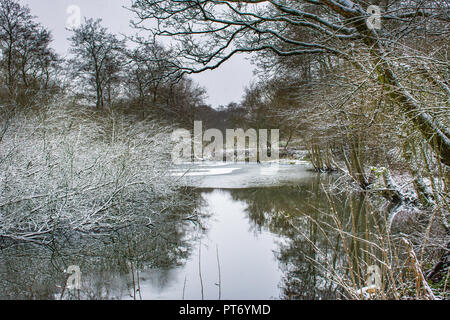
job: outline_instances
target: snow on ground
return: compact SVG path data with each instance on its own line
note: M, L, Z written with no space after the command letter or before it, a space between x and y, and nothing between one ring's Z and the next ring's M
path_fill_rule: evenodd
M295 183L306 178L309 178L316 173L309 171L310 165L304 161L283 161L278 162L265 162L261 164L240 162L214 162L184 163L171 170L171 175L180 177L185 185L206 188L239 188L258 187L275 186Z

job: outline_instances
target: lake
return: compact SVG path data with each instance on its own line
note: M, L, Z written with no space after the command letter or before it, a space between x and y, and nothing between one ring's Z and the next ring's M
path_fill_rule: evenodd
M342 293L324 269L325 265L336 273L345 273L350 262L344 251L340 234L331 227L337 219L343 223L343 228L362 236L370 226L365 216L364 200L357 196L342 194L334 196L332 205L322 187L334 184L338 177L309 171L307 163L295 162L282 164L210 163L186 164L172 170L172 175L178 178L197 199L196 206L183 208L178 211L158 215L150 226L133 226L110 234L94 236L76 235L67 239L55 239L54 244L44 246L20 243L2 248L0 255L0 299L177 299L330 299L339 298ZM70 290L65 287L67 276L63 271L70 265L78 265L81 271L81 290ZM361 244L353 241L349 247L357 264Z

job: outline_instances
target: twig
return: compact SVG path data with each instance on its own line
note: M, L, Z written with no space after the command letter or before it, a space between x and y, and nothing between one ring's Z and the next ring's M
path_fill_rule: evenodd
M219 280L218 285L219 295L218 300L221 300L221 270L220 265L219 254L218 245L216 245L216 252L218 268L218 272Z
M416 255L413 249L411 244L407 239L403 237L402 240L405 244L408 251L408 253L411 259L412 265L413 265L416 276L416 280L421 282L429 298L433 300L436 300L436 298L428 283L423 275L423 272L421 271L420 264L418 263Z
M199 251L199 275L201 288L201 292L202 300L204 300L204 295L203 282L201 270L201 242L200 240Z

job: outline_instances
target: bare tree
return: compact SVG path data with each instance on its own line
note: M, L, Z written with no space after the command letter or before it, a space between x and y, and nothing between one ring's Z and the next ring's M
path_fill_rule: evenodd
M444 164L450 165L450 134L445 126L432 116L413 93L407 90L397 74L397 54L412 55L407 46L412 37L427 28L425 22L434 27L431 33L442 37L448 34L448 4L444 1L399 1L378 3L386 10L383 14L383 28L379 30L370 28L366 21L372 16L361 3L350 0L303 0L293 1L271 0L224 1L204 0L181 1L135 0L131 8L138 16L135 27L152 32L152 38L169 37L178 43L174 52L180 59L180 74L200 72L217 68L235 54L245 52L267 52L282 56L326 54L352 61L356 67L366 71L368 77L376 77L383 85L400 110L405 113L433 148L436 154ZM362 61L351 56L355 49L367 52L366 60ZM155 28L145 23L154 18L158 24Z
M125 61L124 56L125 40L120 40L113 34L109 33L107 29L101 26L101 20L86 19L84 23L79 27L74 29L72 37L70 39L72 45L70 52L74 55L70 61L73 72L75 78L79 80L82 87L86 86L93 91L96 101L96 108L104 108L105 100L109 100L112 87L117 84L121 68Z
M170 79L169 75L175 66L170 60L170 53L162 45L156 44L145 44L145 43L128 52L128 58L132 61L127 78L128 90L132 97L136 97L141 105L149 101L156 103L158 98L159 92L164 87L170 85ZM141 40L137 39L138 43Z
M56 55L50 45L52 40L50 32L34 21L34 17L31 15L28 7L22 5L15 0L0 0L0 43L1 57L0 64L2 81L6 88L10 99L16 102L26 103L30 101L30 94L33 98L38 93L44 92L49 88L50 76L56 65L58 60Z

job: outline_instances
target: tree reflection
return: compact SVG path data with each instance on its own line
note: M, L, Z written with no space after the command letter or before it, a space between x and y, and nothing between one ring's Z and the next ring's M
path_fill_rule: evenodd
M360 259L367 261L367 257L363 257L362 242L355 239L362 238L367 240L370 229L367 217L364 198L359 195L346 194L332 197L324 192L322 186L330 184L333 180L333 176L322 176L318 175L316 179L311 179L304 183L293 186L232 190L231 193L234 200L244 201L248 204L247 214L255 232L264 229L281 236L286 240L279 242L278 250L275 254L279 262L284 275L281 285L281 299L335 299L346 295L335 282L335 278L350 273L362 274ZM343 238L339 228L351 235L350 240ZM359 276L355 280L359 286L363 280L363 276Z
M141 294L141 282L151 283L152 287L162 289L169 287L177 268L184 265L191 258L195 244L205 231L206 217L199 214L205 206L203 195L214 190L191 190L188 198L196 201L186 201L174 211L163 211L159 214L151 215L152 219L148 226L134 225L102 235L73 234L64 238L56 237L50 245L44 246L27 243L10 243L0 251L0 299L146 299ZM331 175L318 175L294 186L242 189L234 189L229 191L233 200L245 202L247 217L253 232L267 231L280 236L275 255L278 260L283 276L279 285L281 290L280 299L333 299L346 297L341 281L352 281L352 287L361 287L364 282L364 269L378 253L366 240L373 241L373 230L377 218L370 214L365 199L358 194L344 193L340 195L325 194L323 186L333 183L334 179ZM63 272L71 265L79 265L82 271L82 288L78 291L69 290L65 288L68 275Z
M164 287L169 279L170 270L183 264L190 255L195 233L191 231L202 223L202 217L195 211L201 200L197 193L190 192L189 197L180 193L179 197L186 197L185 204L172 211L166 211L152 216L152 223L146 226L133 225L102 235L94 235L73 234L64 238L55 238L51 245L44 246L30 243L9 243L0 250L0 299L107 299L140 298L140 282L143 278L142 273L149 270L156 270L158 286ZM67 290L66 283L68 275L63 272L71 265L79 265L82 272L82 285L80 290Z

